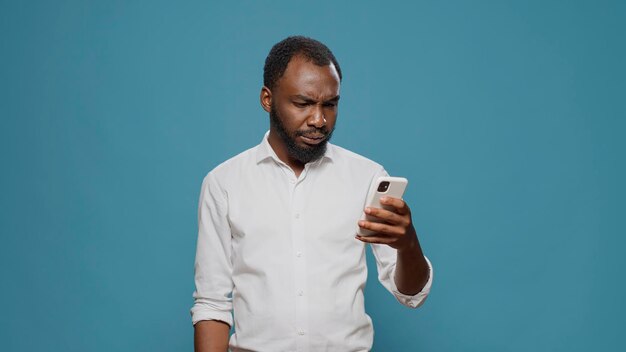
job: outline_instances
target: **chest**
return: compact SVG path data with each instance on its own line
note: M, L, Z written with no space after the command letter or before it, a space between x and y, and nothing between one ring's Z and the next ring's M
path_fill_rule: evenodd
M260 246L287 241L295 235L308 240L322 240L329 243L352 240L356 230L356 224L362 213L364 201L371 177L355 175L330 169L332 170L314 170L302 175L300 179L292 178L280 172L270 172L246 176L233 189L229 190L228 199L229 208L228 213L233 240L239 243Z

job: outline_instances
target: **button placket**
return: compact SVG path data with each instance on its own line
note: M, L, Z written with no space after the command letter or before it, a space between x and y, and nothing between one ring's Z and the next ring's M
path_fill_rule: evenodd
M291 234L294 252L294 264L293 268L294 278L294 284L293 288L295 296L295 309L294 326L298 337L297 344L297 350L302 351L308 350L307 344L308 339L304 338L308 327L308 303L304 295L304 290L306 287L306 262L303 251L306 245L305 242L306 237L304 233L307 227L302 223L303 215L300 211L303 207L304 200L302 199L303 192L302 188L307 184L303 182L305 178L305 174L301 174L299 179L294 184L290 185L292 190L291 199L291 212L292 216L291 227Z

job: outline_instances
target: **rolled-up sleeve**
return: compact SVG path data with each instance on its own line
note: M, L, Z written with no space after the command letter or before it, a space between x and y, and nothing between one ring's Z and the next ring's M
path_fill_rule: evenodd
M427 282L420 292L414 295L407 295L400 292L397 287L395 281L396 258L397 254L396 250L386 245L380 244L373 244L372 249L376 259L378 274L378 278L380 282L388 291L392 293L401 304L411 308L416 308L422 305L430 292L433 280L433 268L429 259L425 257L429 270L429 277Z
M192 321L194 325L198 322L204 320L220 320L232 326L233 322L232 313L232 292L233 288L231 254L231 233L227 215L227 199L224 193L210 172L203 180L198 210L198 234L195 264L195 290L193 294L194 304L191 310Z
M385 244L371 244L372 250L376 260L379 281L388 291L392 293L401 304L411 308L416 308L422 305L426 299L431 289L433 278L433 268L429 259L425 257L427 263L429 268L429 277L427 282L421 291L414 295L405 295L398 290L395 281L395 273L397 257L397 251L391 247ZM381 169L372 177L372 182L381 176L389 176L385 169Z

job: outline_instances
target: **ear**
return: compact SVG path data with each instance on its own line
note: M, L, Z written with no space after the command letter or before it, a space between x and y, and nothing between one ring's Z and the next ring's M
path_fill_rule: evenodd
M272 94L270 89L265 86L263 86L260 93L260 103L262 107L265 111L269 113L271 110L272 98Z

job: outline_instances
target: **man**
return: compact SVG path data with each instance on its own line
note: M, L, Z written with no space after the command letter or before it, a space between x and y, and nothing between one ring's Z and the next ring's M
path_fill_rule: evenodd
M333 54L324 44L309 38L297 36L284 39L271 49L264 66L264 86L261 90L260 104L270 117L270 129L260 144L226 161L208 173L203 182L199 207L199 230L195 269L195 304L191 310L195 331L195 351L226 351L230 345L231 351L367 351L372 347L373 331L371 320L364 310L363 290L367 275L364 244L371 243L376 259L380 282L404 305L418 308L428 295L432 279L432 267L422 253L407 204L400 199L391 198L381 201L395 210L362 209L371 181L388 174L379 164L329 143L337 117L342 71ZM380 223L359 220L364 211L385 221ZM356 236L357 226L374 231L376 235L365 237ZM229 340L229 330L234 322L235 332Z

